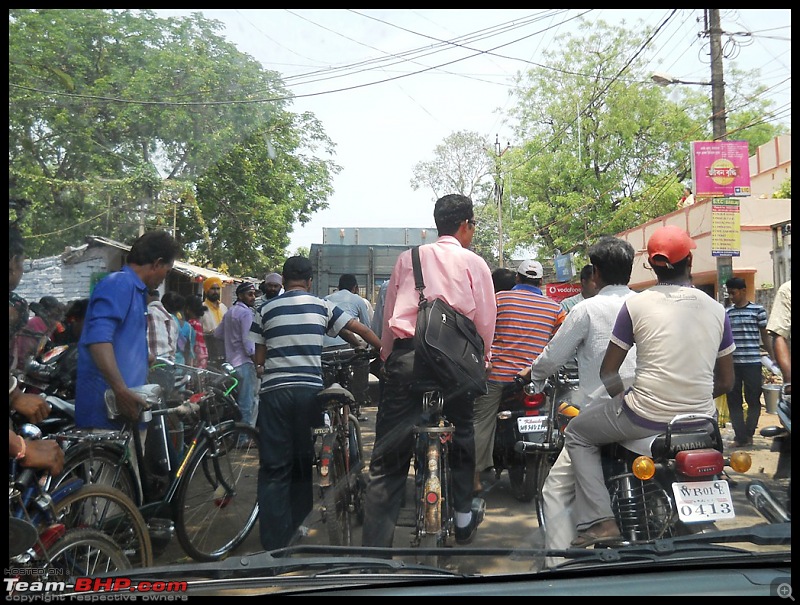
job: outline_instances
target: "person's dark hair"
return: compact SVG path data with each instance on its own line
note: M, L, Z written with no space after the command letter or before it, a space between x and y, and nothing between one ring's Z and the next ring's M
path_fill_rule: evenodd
M185 305L185 297L174 292L169 291L164 293L161 299L162 303L167 311L174 314L182 311Z
M80 299L77 299L71 302L65 313L65 318L70 319L84 319L88 308L89 302L89 298L84 298Z
M511 290L516 284L516 271L509 268L497 268L492 273L492 279L495 293L506 290Z
M586 281L591 279L593 274L593 264L587 264L581 269L580 274L580 282Z
M672 282L683 278L686 274L687 267L692 255L672 264L673 268L671 269L666 266L652 265L652 269L656 275L657 279L661 282Z
M459 194L449 194L439 198L435 203L434 212L434 219L437 229L439 235L452 235L456 233L460 225L464 220L473 219L474 215L473 202L469 197Z
M635 253L632 245L625 240L611 236L602 236L589 250L589 256L592 266L599 270L605 283L611 285L627 285L630 279Z
M207 309L203 303L202 297L193 294L186 297L185 305L187 310L193 315L198 318L202 317Z
M313 271L313 267L309 259L303 256L298 255L288 258L285 262L283 268L283 273L284 282L295 281L306 281L312 278Z
M166 263L170 263L176 260L181 254L181 247L174 237L167 232L162 230L148 232L139 237L133 244L127 258L127 262L132 264L143 265L152 264L160 258Z
M744 279L739 277L732 277L727 280L725 284L728 289L746 290L746 283Z
M358 286L357 279L355 275L347 273L340 276L338 284L338 290L344 290L351 291Z

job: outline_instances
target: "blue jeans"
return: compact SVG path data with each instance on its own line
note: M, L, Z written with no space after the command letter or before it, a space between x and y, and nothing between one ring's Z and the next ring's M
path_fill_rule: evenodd
M320 423L321 415L315 398L320 389L310 387L288 387L260 394L258 421L260 445L260 465L258 477L258 490L260 537L262 547L267 551L288 546L295 532L313 509L313 465L314 455L311 427Z
M235 367L239 381L237 402L242 416L242 422L254 427L256 426L256 417L257 413L255 392L257 377L256 369L254 363L246 363L239 366Z

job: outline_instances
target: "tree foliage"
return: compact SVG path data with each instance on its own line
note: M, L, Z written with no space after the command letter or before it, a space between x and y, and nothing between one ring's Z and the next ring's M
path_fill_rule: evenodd
M340 169L331 159L334 147L313 115L294 115L289 109L291 99L278 73L267 70L218 34L223 24L196 13L187 18L159 19L149 10L54 9L46 10L10 9L9 14L9 193L33 201L23 227L30 256L60 253L67 245L81 244L86 235L103 235L128 242L145 228L174 228L191 261L229 267L241 275L258 275L266 266L281 265L293 222L308 222L313 212L326 207L333 175Z
M544 65L519 74L510 113L515 125L514 144L502 155L487 152L487 139L476 134L454 133L435 149L436 160L415 167L413 185L431 187L435 194L452 187L463 193L475 189L482 221L475 248L491 264L498 262L500 233L494 183L503 185L502 226L505 260L509 259L509 250L535 248L537 257L550 258L557 252L573 252L582 260L588 247L601 235L620 232L675 210L684 184L691 179L690 142L712 139L711 103L708 89L688 86L659 88L650 79L648 32L641 27L631 29L599 22L593 25L584 22L578 35L564 35L545 55ZM782 131L763 120L772 102L762 98L757 76L730 67L725 75L728 131L731 139L747 140L752 151ZM481 189L462 176L479 174Z
M502 174L499 154L490 138L473 131L462 130L450 134L433 150L434 160L420 162L414 166L411 183L412 189L430 188L433 194L433 200L450 193L457 193L470 197L475 205L475 215L481 224L473 240L472 248L492 266L496 266L499 260L499 239L500 225L497 201L497 185L502 186Z

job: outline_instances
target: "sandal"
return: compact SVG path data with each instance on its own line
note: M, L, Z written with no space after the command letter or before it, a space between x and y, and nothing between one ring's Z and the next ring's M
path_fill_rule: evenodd
M624 540L617 527L616 522L612 519L608 519L597 523L585 531L578 533L577 537L569 544L576 548L585 548L593 545L600 544L612 546L622 544Z

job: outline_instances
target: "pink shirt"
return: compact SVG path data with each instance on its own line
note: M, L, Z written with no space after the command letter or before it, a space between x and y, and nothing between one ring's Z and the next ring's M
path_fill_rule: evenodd
M470 250L464 248L454 236L440 236L435 243L420 246L420 259L425 286L424 293L428 300L441 298L472 320L484 341L486 360L490 360L495 328L496 304L490 268L482 258ZM419 299L415 285L410 249L401 253L394 267L386 294L382 340L381 358L386 360L392 351L394 339L413 338L415 330Z

